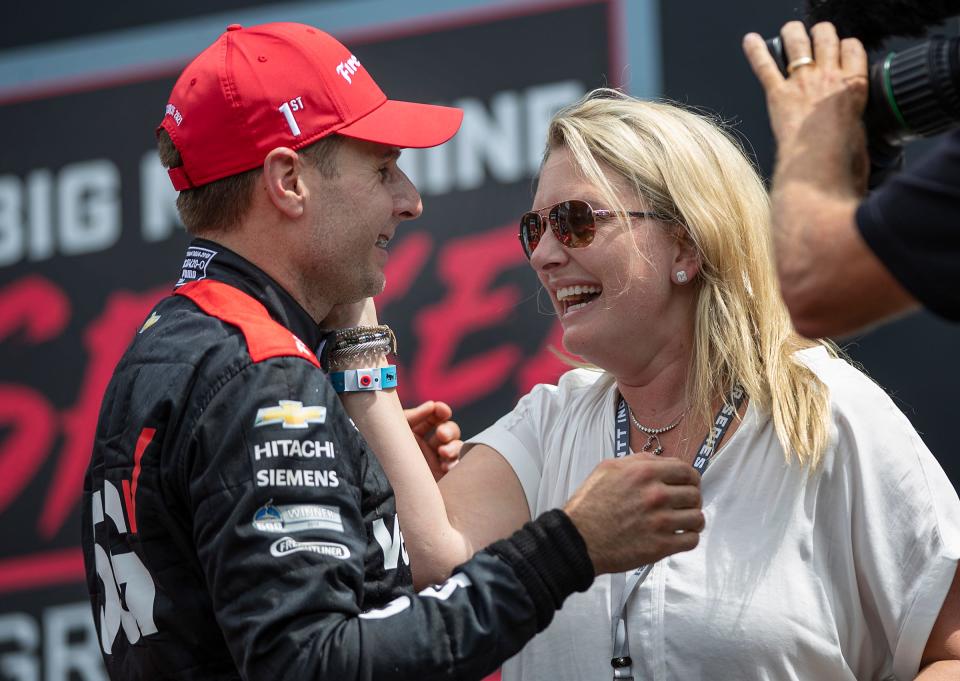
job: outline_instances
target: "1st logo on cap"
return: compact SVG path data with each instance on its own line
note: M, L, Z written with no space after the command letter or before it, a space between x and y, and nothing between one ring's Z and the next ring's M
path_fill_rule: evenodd
M301 131L295 118L293 112L301 110L304 108L301 95L291 100L280 105L279 110L284 116L291 131L294 136L299 136Z

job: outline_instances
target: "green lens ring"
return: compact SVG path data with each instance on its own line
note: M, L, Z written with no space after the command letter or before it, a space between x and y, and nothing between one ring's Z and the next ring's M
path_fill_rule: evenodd
M894 96L890 71L890 65L896 53L891 51L885 58L882 66L884 93L886 99L896 119L904 131L911 132L910 127L904 118Z

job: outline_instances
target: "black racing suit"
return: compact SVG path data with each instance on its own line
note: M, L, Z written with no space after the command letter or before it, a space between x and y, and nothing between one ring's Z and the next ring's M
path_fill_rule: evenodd
M311 348L321 347L325 335L288 293L252 264L214 242L197 240L189 248L178 288L154 308L117 367L105 395L83 498L83 544L89 593L107 667L113 679L478 679L489 673L547 625L566 596L589 585L594 575L582 538L562 511L552 511L473 557L442 585L413 594L407 556L397 519L393 492L379 463L349 419Z

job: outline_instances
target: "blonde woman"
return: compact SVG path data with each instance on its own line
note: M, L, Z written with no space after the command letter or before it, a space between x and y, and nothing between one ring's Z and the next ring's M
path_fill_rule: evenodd
M955 678L960 652L960 584L956 577L960 545L960 501L939 465L883 391L826 346L796 336L780 298L771 259L767 196L761 181L739 147L707 118L672 105L639 101L611 90L597 90L553 119L532 211L520 218L521 245L563 325L565 347L596 367L571 370L555 386L537 385L509 414L465 444L463 461L439 482L446 517L402 516L417 580L437 581L473 552L548 509L562 506L600 462L621 455L675 457L701 470L705 528L695 549L670 556L643 570L600 577L587 592L570 597L551 625L504 666L503 679L826 679ZM436 510L427 494L421 514Z

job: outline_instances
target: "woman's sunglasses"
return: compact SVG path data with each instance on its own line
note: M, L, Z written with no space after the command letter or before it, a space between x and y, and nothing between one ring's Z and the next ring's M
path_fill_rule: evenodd
M557 204L551 207L525 213L520 219L519 238L524 253L529 260L545 231L547 221L559 243L568 248L580 248L588 246L593 242L596 230L596 220L617 217L649 217L663 219L665 217L655 212L617 211L594 209L587 202L580 200L569 200Z

